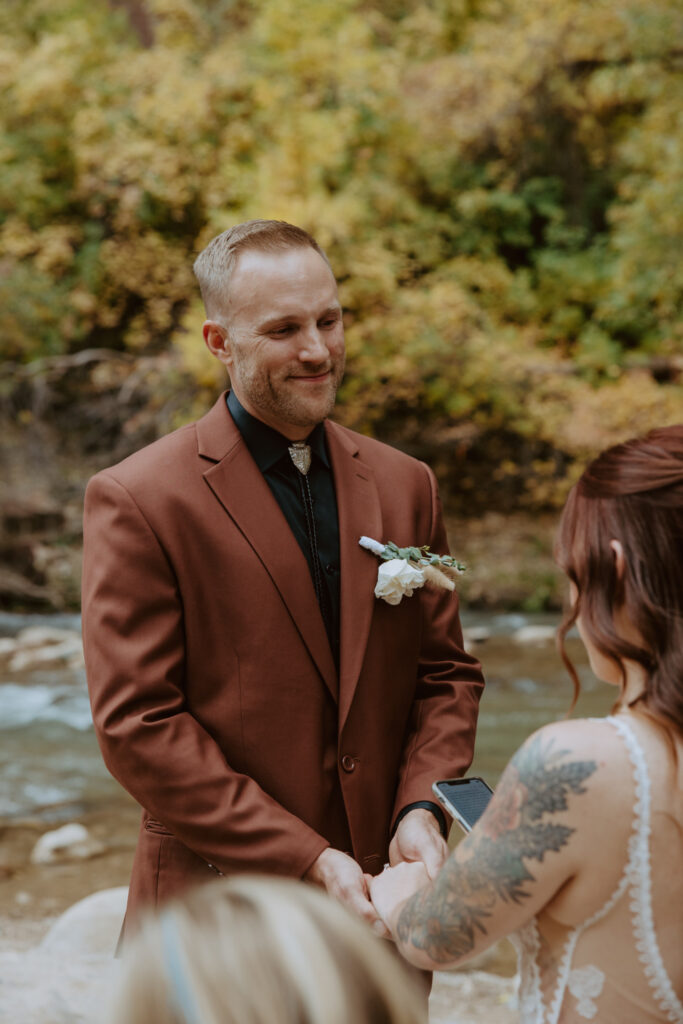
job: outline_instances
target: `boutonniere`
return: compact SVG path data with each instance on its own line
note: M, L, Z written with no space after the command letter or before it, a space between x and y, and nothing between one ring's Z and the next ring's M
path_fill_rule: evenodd
M377 598L381 598L391 605L398 605L404 596L412 596L413 591L428 583L452 592L455 588L455 579L465 570L465 566L448 555L438 555L431 552L428 546L400 548L392 542L383 544L371 538L364 536L359 539L359 544L379 557L381 561L374 593Z

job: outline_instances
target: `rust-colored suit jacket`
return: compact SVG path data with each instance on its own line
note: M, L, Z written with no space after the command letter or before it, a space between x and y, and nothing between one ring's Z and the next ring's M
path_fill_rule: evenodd
M327 421L326 436L338 502L341 572L341 650L339 675L335 667L306 560L221 398L207 415L92 478L86 494L83 593L84 646L95 728L107 767L144 808L129 897L128 921L143 904L161 902L191 883L222 873L253 871L301 877L328 844L350 852L366 872L377 873L386 860L392 822L406 803L432 799L431 784L435 778L463 774L471 760L482 679L478 663L463 652L456 595L424 588L394 607L374 597L378 559L358 545L360 535L447 550L435 479L427 466L389 447Z

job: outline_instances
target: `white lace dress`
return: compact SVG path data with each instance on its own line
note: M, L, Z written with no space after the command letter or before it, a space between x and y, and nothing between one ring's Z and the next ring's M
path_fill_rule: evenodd
M536 917L511 937L517 949L521 979L520 996L520 1024L580 1024L585 1021L595 1021L601 1024L649 1024L653 1022L683 1023L683 1004L675 992L663 962L655 931L652 912L650 846L651 784L644 752L631 727L621 719L610 717L604 720L617 730L626 745L633 770L635 789L634 817L626 867L614 892L601 909L578 927L564 929L561 956L557 955L557 935L553 944L554 954L549 956L549 947Z

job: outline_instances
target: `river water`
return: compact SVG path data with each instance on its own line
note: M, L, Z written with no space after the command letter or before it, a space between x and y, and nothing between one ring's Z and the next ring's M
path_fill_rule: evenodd
M28 818L57 823L108 805L113 810L124 796L102 763L92 727L83 667L58 667L15 672L0 668L0 823L10 824ZM557 623L557 615L491 615L467 613L462 617L471 648L483 663L487 684L481 706L475 759L470 773L482 775L494 786L508 758L531 731L563 715L571 702L572 686L551 642L521 642L530 625L546 630ZM584 691L575 715L605 715L615 698L614 689L597 682L589 671L580 641L570 639L569 650L579 669ZM0 615L0 637L13 637L29 626L38 625L73 631L81 629L78 616L34 616Z

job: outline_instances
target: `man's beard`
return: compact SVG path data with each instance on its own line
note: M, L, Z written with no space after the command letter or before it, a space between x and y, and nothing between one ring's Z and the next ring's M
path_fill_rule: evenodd
M257 413L261 412L281 421L301 428L312 427L321 422L331 413L335 405L336 393L343 377L344 369L344 358L339 363L307 369L305 365L297 367L298 373L283 378L276 383L265 373L257 372L245 372L245 366L241 367L240 381L242 393ZM293 376L314 376L325 371L330 369L330 377L326 384L326 393L309 396L309 401L304 401L292 391L297 385L287 385Z

